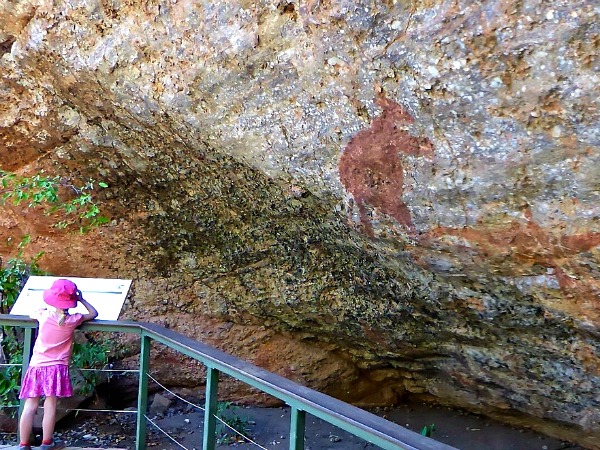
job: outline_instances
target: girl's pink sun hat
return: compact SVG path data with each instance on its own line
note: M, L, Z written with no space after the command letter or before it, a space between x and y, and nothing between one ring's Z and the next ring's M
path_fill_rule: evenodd
M65 309L74 308L77 304L78 299L77 296L77 288L76 284L66 279L58 279L53 283L51 287L43 292L43 300L49 305L61 309Z

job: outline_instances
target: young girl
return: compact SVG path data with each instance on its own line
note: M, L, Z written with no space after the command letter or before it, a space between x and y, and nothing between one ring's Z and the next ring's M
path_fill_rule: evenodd
M96 318L98 314L95 308L82 298L81 292L74 283L66 279L57 279L51 287L43 292L43 299L49 307L35 312L31 316L39 321L38 335L34 345L30 362L22 383L20 398L26 399L20 421L20 450L31 450L29 439L32 432L34 418L41 396L45 397L42 423L43 439L40 450L57 450L64 447L63 443L54 442L53 436L56 416L57 397L70 397L73 393L69 372L73 338L76 327L86 321ZM87 314L77 313L70 315L67 310L76 306L80 301L87 310Z

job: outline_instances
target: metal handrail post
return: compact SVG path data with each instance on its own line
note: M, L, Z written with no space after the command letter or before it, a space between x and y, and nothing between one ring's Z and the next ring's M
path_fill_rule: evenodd
M304 450L305 426L305 420L306 412L293 406L291 407L290 428L290 443L289 450Z
M205 403L203 438L203 450L215 450L216 434L216 423L217 401L218 379L219 373L218 369L207 367Z
M137 414L136 443L136 450L146 450L146 442L147 428L146 415L148 396L148 374L151 342L151 338L144 333L141 334L141 343L138 387L139 387Z
M30 361L32 350L33 332L33 328L24 328L24 341L22 361L21 386ZM21 415L24 409L25 399L21 399L19 403L18 417L20 422ZM20 427L17 423L17 442L20 442L21 438L20 433Z

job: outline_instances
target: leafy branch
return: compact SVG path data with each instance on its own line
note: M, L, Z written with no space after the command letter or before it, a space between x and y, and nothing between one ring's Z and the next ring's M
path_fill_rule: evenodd
M96 187L103 188L109 187L106 183L89 180L79 187L71 183L68 179L58 176L46 176L43 171L30 177L22 176L13 173L0 170L0 205L10 204L18 206L25 202L30 209L45 205L49 206L45 213L51 215L59 213L63 215L63 219L55 223L54 227L63 229L79 222L79 230L83 233L93 227L105 223L109 220L100 214L100 209L93 200L92 193ZM70 191L75 197L64 201L58 196L61 188Z

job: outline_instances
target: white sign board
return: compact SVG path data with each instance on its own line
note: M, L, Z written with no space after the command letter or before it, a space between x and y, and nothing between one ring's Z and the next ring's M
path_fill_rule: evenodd
M98 313L97 320L117 320L130 287L132 280L91 278L35 276L30 276L9 314L29 316L31 312L47 307L42 297L43 291L49 288L56 279L65 278L75 283L81 292L84 299L97 309ZM84 306L79 303L76 308L69 309L70 313L78 312L83 313L87 312Z

